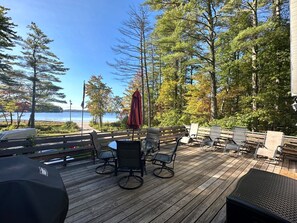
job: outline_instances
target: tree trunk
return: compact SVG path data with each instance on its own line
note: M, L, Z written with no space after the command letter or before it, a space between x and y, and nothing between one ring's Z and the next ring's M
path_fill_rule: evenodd
M33 70L33 74L32 85L33 83L32 90L32 98L31 113L29 121L28 126L32 128L35 128L35 116L36 100L36 89L37 75L37 71L35 55L35 49L33 52L33 57L35 61L34 60Z
M259 89L258 82L258 76L257 59L258 51L256 45L253 45L251 51L252 49L252 94L253 98L252 105L252 110L255 111L257 110L257 103L256 98L258 94L258 87ZM257 0L253 0L252 5L252 14L251 19L252 17L252 25L253 27L257 27L258 25L257 6ZM257 36L255 36L254 39L255 41L257 38Z
M10 116L10 125L14 124L13 123L13 117L12 112L9 112Z
M32 94L32 101L31 114L30 116L29 127L34 128L35 128L35 115L36 99L36 74L35 74L34 75L33 85ZM34 70L34 74L35 72Z
M99 121L100 129L102 130L103 125L102 116L103 115L99 115Z
M159 91L158 90L156 87L156 83L155 70L155 63L154 50L154 46L152 46L151 59L151 63L152 63L151 67L152 71L152 83L151 87L153 90L152 95L153 101L155 98L155 92ZM155 111L154 102L153 104L151 100L151 116L153 117L155 113Z
M4 111L2 111L3 116L7 125L8 125L8 122L7 117Z
M282 0L274 0L273 3L273 15L275 20L280 24L281 18L281 8Z
M208 1L207 8L208 17L209 27L208 25L209 33L209 45L211 56L211 69L210 73L211 81L211 120L216 119L217 117L217 88L216 71L216 67L215 48L215 38L214 21L214 17L212 9L211 1Z
M144 29L144 24L142 27L143 44L144 65L146 81L147 95L147 102L148 122L148 127L151 127L151 99L149 83L148 73L147 64L146 47L146 41Z
M251 54L252 80L252 110L253 112L257 111L258 107L257 102L257 98L259 90L259 86L258 67L257 61L258 59L258 48L256 44L255 43L257 39L257 35L256 34L253 38L253 44L251 48L252 56ZM253 0L251 4L250 5L251 9L251 13L252 27L255 28L258 26L258 17L257 13L258 7L258 0ZM252 126L251 127L253 131L258 131L258 124L259 122L257 117L255 117L252 122Z
M178 108L177 104L178 106L178 89L177 82L174 87L174 109L177 109ZM179 67L180 63L179 65L179 60L176 60L175 63L175 68L176 66L174 81L177 81L178 79L178 78L179 74L178 76Z
M141 89L142 97L142 122L144 125L145 121L145 95L144 78L144 73L143 52L143 37L144 36L140 35L140 64L141 80L141 85L142 91Z
M160 55L159 62L159 85L158 83L159 89L158 87L159 90L157 94L157 96L158 98L160 93L162 82L162 55Z
M21 120L22 114L23 116L23 111L21 111L19 115L19 112L17 112L17 127L15 128L19 128Z

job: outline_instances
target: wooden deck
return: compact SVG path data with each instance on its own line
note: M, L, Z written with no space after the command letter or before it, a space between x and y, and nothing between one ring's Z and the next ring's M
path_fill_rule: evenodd
M249 154L241 156L225 155L220 151L216 151L205 150L194 145L188 146L179 146L175 164L175 176L170 179L160 179L153 176L152 171L154 167L151 163L147 163L147 175L144 176L144 185L140 188L135 190L129 191L121 189L117 184L117 180L119 176L126 173L120 173L118 177L110 175L99 175L94 172L96 166L91 163L86 163L78 165L68 166L65 169L61 168L60 172L66 186L69 197L69 209L66 222L169 222L224 222L226 219L226 209L225 204L226 196L230 194L234 189L239 178L245 174L251 168L255 168L291 177L297 180L297 163L287 160L277 165L262 159L254 160Z

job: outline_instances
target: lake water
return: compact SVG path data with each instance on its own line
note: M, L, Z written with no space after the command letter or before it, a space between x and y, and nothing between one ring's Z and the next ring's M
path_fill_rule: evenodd
M35 120L40 121L59 121L63 122L70 121L70 112L53 113L39 112L37 113L35 113ZM108 113L103 116L103 122L113 122L118 121L118 120L115 113ZM71 121L76 122L81 122L82 118L82 112L72 111L71 114ZM92 120L92 117L89 112L84 111L83 117L83 121L86 122L88 122ZM22 120L29 120L29 118L31 113L23 113ZM13 118L16 119L16 115L14 114ZM0 118L0 120L4 120L4 118Z

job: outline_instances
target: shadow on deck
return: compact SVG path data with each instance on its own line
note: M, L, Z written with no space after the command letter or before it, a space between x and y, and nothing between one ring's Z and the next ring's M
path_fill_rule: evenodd
M168 179L161 179L157 178L152 175L153 165L147 162L147 175L144 176L144 184L141 188L131 191L127 191L118 187L117 180L121 175L117 176L109 175L99 175L95 173L95 168L98 164L85 163L78 165L73 164L64 169L59 169L68 192L69 198L69 209L66 222L184 222L224 222L226 219L226 211L225 204L226 198L234 189L239 178L253 168L264 170L297 179L297 166L296 162L286 160L278 164L262 159L253 159L251 155L247 154L240 156L226 155L220 151L210 151L194 146L186 146L184 145L179 148L176 159L175 166L175 177Z

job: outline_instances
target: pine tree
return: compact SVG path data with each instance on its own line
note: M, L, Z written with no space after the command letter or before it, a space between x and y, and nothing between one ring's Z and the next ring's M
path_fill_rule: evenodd
M15 45L16 42L19 38L14 30L16 26L11 20L11 18L7 16L7 11L10 9L5 8L2 6L0 6L0 83L5 84L1 88L6 87L4 86L15 84L10 72L12 72L12 66L16 57L12 55L12 54L8 52L11 51Z
M63 100L66 96L60 92L63 88L57 85L60 81L59 76L64 75L68 69L64 67L64 65L55 54L50 51L49 44L54 40L49 39L36 24L32 22L28 27L29 31L28 37L23 41L22 48L22 56L20 65L24 68L29 86L29 90L31 98L31 112L30 119L28 125L33 128L35 127L35 116L36 106L41 103L50 103L54 102L63 103L67 103Z
M148 65L147 49L148 41L148 37L151 31L148 8L144 6L140 6L139 8L135 8L131 7L128 13L129 17L123 24L123 26L119 29L121 36L118 40L118 44L113 47L113 51L117 54L117 58L115 58L114 62L107 63L116 70L115 74L116 78L124 82L129 83L131 80L133 78L140 73L142 78L141 86L142 102L142 113L143 123L145 123L146 117L145 111L147 111L147 117L148 125L151 126L151 107L150 90L147 63ZM147 103L144 103L146 99ZM147 105L145 110L145 104Z

